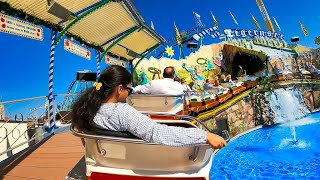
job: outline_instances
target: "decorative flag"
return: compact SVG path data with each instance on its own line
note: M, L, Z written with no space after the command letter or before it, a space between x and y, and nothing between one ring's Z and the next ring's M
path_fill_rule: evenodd
M231 12L230 10L229 12L235 24L238 25L238 23L235 18Z
M151 20L151 27L154 31L155 29L153 22Z
M274 22L276 25L279 31L281 31L281 29L276 19L273 17Z
M200 18L201 16L198 14L194 12L193 11L195 23L198 31L201 31L206 27L202 22Z
M213 18L214 27L218 28L218 23L215 17L212 12L213 11L209 11L211 12L212 20Z
M300 26L302 31L305 36L308 36L309 33L301 22L299 21Z
M256 2L258 6L264 20L267 30L272 32L273 33L275 32L274 28L269 16L266 8L263 2L263 0L256 0Z
M200 19L201 16L195 12L193 12L196 17Z
M259 24L253 15L252 14L252 19L257 29L260 29L261 28Z
M175 36L177 44L180 46L181 46L182 42L180 34L177 27L175 23L174 24L175 32Z

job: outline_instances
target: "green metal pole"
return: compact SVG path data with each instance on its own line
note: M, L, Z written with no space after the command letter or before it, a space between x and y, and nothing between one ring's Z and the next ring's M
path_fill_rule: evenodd
M68 30L80 20L82 19L91 13L103 6L111 1L112 0L105 0L105 1L98 5L92 8L79 16L64 28L56 39L54 43L54 45L57 45L63 36L67 31Z
M133 74L135 70L141 61L149 54L159 47L161 44L156 44L158 45L153 46L150 50L143 55L135 65L135 67L133 69L132 74Z
M131 30L127 33L123 35L112 43L111 45L106 48L106 49L102 54L99 60L100 63L104 57L109 50L119 42L126 37L131 34L135 31L141 27L136 26L136 27Z

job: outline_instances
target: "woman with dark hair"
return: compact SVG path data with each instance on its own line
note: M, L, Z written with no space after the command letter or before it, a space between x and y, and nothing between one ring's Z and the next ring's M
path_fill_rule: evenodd
M126 69L120 66L112 65L105 69L93 87L89 89L73 104L72 111L72 122L75 127L82 131L91 130L97 128L115 131L127 131L147 142L155 143L172 146L194 146L200 144L208 143L214 148L223 148L226 144L225 140L219 136L197 128L187 128L170 126L159 124L148 117L142 114L132 107L125 103L127 97L132 93L131 82L131 75Z

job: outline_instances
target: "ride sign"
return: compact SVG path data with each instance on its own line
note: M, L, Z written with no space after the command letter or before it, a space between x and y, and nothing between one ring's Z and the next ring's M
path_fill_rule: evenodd
M91 55L90 50L80 46L74 43L73 42L66 39L64 39L64 48L65 50L82 57L89 60L91 59Z
M26 22L10 16L5 15L0 13L0 31L5 33L12 34L24 37L42 41L43 39L43 29L39 26Z
M274 33L270 32L272 31L255 30L238 30L230 29L226 29L225 28L224 33L227 37L228 38L236 37L243 38L250 37L248 38L260 37L264 37L273 38L281 40L284 40L284 34L280 34L276 32Z
M284 40L284 34L276 33L278 32L272 33L271 31L255 30L248 30L228 29L224 29L223 33L219 32L216 27L212 27L202 31L202 32L194 34L193 37L196 41L198 41L203 37L206 35L210 35L213 38L217 38L221 39L225 37L228 38L236 38L234 37L241 38L247 38L263 37L272 38L282 40Z

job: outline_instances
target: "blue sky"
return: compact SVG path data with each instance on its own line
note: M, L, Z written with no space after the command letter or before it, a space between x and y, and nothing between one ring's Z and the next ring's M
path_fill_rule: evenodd
M133 0L133 2L148 25L152 20L156 29L164 38L170 38L174 36L173 23L175 22L180 31L190 29L195 26L192 11L196 12L201 15L201 19L207 27L211 27L213 24L210 13L211 10L216 17L219 23L219 29L231 28L248 29L255 29L250 14L253 14L260 24L265 29L262 17L256 4L255 0L242 0L240 1L228 0L215 1L211 0L175 0L150 1L144 0ZM4 101L38 96L47 95L48 87L48 75L50 44L50 31L45 28L43 41L38 41L2 33L0 33L0 52L1 56L0 85L0 95ZM299 1L297 0L283 0L279 1L269 0L265 0L264 2L271 18L275 17L282 29L288 43L291 36L300 36L300 44L316 48L314 41L315 37L319 36L320 24L320 16L317 14L320 1L310 0ZM89 61L63 50L63 42L56 47L55 66L55 77L54 86L55 94L65 93L70 83L75 77L76 71L85 70L89 70L96 71L96 63L94 58ZM298 24L299 20L303 23L309 32L309 36L304 37ZM235 26L229 14L229 9L233 14L239 23L238 27ZM204 41L206 45L215 42L209 36ZM165 47L162 47L156 51L159 52ZM107 66L102 63L102 69ZM176 55L179 50L175 49ZM190 53L185 50L185 54ZM150 54L155 56L155 53Z

